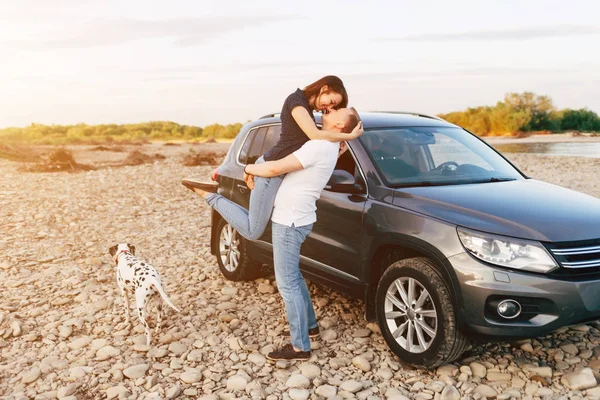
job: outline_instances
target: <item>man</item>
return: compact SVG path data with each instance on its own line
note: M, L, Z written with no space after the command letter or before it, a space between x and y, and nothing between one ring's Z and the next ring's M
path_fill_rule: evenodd
M310 140L294 153L280 160L248 165L245 168L245 179L252 188L252 176L270 177L286 174L277 193L271 218L275 274L279 291L283 299L290 328L291 343L267 355L270 360L305 360L311 358L309 332L313 335L318 335L318 327L315 314L306 283L300 271L299 265L301 245L311 231L316 218L316 201L330 178L338 158L345 148L338 143L321 140ZM323 130L350 133L360 120L355 109L344 109L334 110L322 116ZM197 187L193 191L206 198L210 193Z

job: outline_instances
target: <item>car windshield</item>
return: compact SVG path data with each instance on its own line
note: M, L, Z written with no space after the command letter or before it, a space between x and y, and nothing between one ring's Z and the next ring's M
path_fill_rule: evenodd
M366 130L359 139L369 154L386 183L392 187L466 184L523 179L522 175L504 159L484 143L464 130L456 127L404 127L400 128L373 129Z

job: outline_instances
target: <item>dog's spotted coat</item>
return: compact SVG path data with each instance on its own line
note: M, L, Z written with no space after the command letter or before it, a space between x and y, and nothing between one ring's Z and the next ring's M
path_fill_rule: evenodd
M162 304L159 296L172 308L178 312L180 310L172 304L168 298L162 287L160 277L156 269L148 263L142 262L135 257L135 245L121 243L109 248L109 252L114 259L117 266L116 270L117 282L124 300L126 315L126 324L130 324L129 299L129 294L135 296L137 313L145 329L146 343L148 346L151 341L151 333L150 328L146 320L146 308L147 304L154 300L157 310L157 319L155 332L159 332L162 321Z

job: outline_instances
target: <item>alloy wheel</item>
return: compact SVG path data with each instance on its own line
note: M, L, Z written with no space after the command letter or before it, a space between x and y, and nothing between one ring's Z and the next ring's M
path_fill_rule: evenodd
M422 353L430 347L436 336L438 324L436 309L430 293L416 279L409 277L403 277L394 280L387 290L384 305L386 323L396 342L405 350L412 353Z
M226 224L221 231L219 246L219 252L222 263L228 272L234 272L238 267L240 259L240 254L239 245L240 241L236 230L230 225Z

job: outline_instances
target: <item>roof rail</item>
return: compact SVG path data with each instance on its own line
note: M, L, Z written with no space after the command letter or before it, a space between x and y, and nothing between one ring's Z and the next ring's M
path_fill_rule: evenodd
M370 112L379 113L400 114L407 114L428 118L439 120L443 120L443 119L434 115L430 115L416 112L406 111L372 111Z
M272 114L268 114L261 117L258 119L272 118L277 116L281 114L279 113L270 113Z
M275 113L267 114L259 118L259 119L272 118L281 115L281 114L282 113L279 112ZM316 111L313 111L313 114L320 114Z

